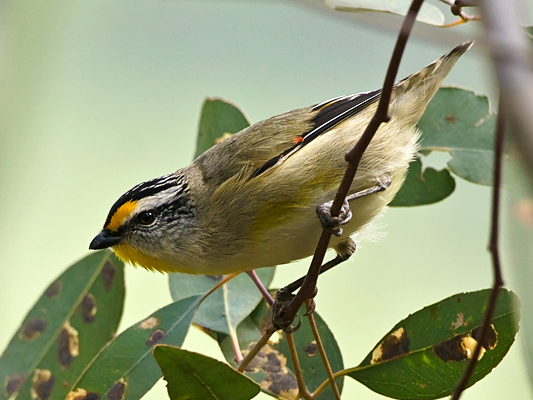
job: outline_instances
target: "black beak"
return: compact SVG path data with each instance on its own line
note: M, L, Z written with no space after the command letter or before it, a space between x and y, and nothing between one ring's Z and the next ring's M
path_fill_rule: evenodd
M113 246L117 244L121 241L123 237L106 229L104 229L92 240L89 246L89 250L98 250L107 248Z

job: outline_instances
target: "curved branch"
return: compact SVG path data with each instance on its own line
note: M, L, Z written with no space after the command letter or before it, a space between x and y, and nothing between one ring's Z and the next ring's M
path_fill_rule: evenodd
M331 216L337 216L345 199L357 171L362 156L380 125L389 120L388 109L394 84L404 50L417 16L424 0L413 0L403 23L389 64L382 91L376 112L359 141L346 155L348 165L344 176L331 208ZM323 231L318 244L307 275L301 288L295 297L288 306L284 314L287 321L293 321L299 309L305 300L312 298L315 294L318 277L331 236L331 232Z

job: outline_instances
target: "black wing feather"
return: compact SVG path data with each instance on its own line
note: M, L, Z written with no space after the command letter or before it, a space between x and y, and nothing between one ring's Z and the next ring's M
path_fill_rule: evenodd
M310 130L301 135L301 141L277 156L269 160L251 174L250 179L261 174L275 165L282 162L301 148L325 132L331 129L341 122L353 116L379 99L381 92L381 88L370 92L366 92L353 95L334 98L314 106L311 111L318 111L312 120L313 126Z

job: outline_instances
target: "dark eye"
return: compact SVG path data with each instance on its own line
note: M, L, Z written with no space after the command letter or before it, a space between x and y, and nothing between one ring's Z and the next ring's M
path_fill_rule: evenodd
M155 219L155 215L154 213L149 211L145 211L145 212L140 213L137 218L140 223L144 225L149 225L153 223Z

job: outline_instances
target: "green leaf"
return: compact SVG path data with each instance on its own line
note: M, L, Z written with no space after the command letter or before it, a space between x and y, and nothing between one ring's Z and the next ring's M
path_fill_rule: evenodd
M286 399L293 399L298 391L297 382L295 377L289 349L284 335L281 331L275 333L267 344L252 361L245 372L248 377L259 383L263 391L276 397ZM306 384L309 390L313 391L326 380L327 376L310 327L307 318L303 317L301 326L293 335ZM245 355L262 336L262 328L270 323L269 308L263 300L249 318L245 319L237 328L237 335L240 347ZM333 334L320 316L315 312L314 314L319 333L332 368L335 372L343 369L342 355ZM217 337L220 347L229 363L236 366L236 362L232 342L229 336L218 333ZM318 400L336 399L332 390L329 386L317 396ZM342 377L335 381L342 393L343 379ZM302 308L300 316L306 311Z
M225 134L233 134L251 125L247 118L238 106L228 101L221 98L208 98L204 100L201 113L195 158L200 155L215 144L217 140L223 139Z
M99 353L85 373L75 385L72 395L90 394L90 398L107 399L124 399L131 400L141 398L163 375L152 355L152 350L155 345L160 343L181 346L184 340L195 312L201 300L201 296L194 296L171 304L157 311L148 317L124 331Z
M254 310L263 297L246 273L236 277L211 294L204 300L194 318L194 323L209 330L230 334L238 325L244 319ZM169 275L169 284L172 297L174 301L194 295L203 295L207 293L223 279L222 275L215 276L195 275L175 273ZM257 269L257 274L267 289L273 278L275 271L275 267Z
M421 151L445 151L451 154L452 158L448 163L448 167L453 173L470 182L486 185L492 185L492 175L494 151L495 114L489 114L489 102L487 97L478 95L471 91L450 87L444 87L439 90L428 106L418 125L422 132Z
M358 12L367 11L372 11L383 12L402 16L406 15L411 3L411 0L389 0L385 1L373 0L326 0L326 5L329 7L338 11ZM440 26L445 23L445 18L439 8L426 2L422 6L417 17L417 21L432 25Z
M419 156L414 161L410 163L409 170L404 184L394 199L389 206L414 206L431 204L442 200L451 194L455 188L455 181L446 168L440 171L430 168L426 168L422 174L422 163Z
M487 306L491 288L479 291L457 294L421 310L401 321L384 336L373 351L369 353L359 366L349 369L348 375L376 392L386 396L398 399L435 399L452 394L456 384L463 374L479 333ZM518 329L518 300L514 293L500 288L498 300L491 327L492 334L484 345L485 351L478 363L468 386L472 385L484 377L503 359L513 342Z
M248 400L256 396L260 390L259 386L253 381L224 363L200 354L188 351L175 347L158 345L153 349L153 354L161 369L167 382L168 393L171 400L183 399L194 400Z
M52 399L64 399L68 392L68 385L73 383L103 346L112 339L115 334L122 314L124 298L124 285L123 264L109 251L100 251L91 254L70 267L49 286L30 311L0 359L0 380L5 386L0 392L0 399L8 399L14 392L19 391L17 399L32 399L36 395L41 398Z

